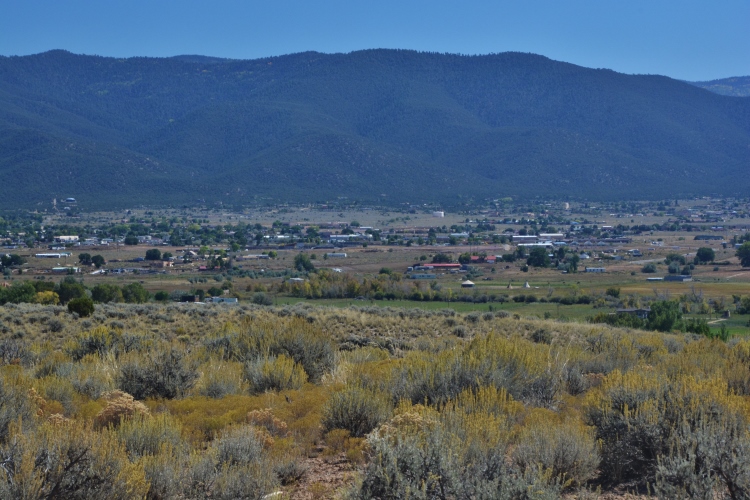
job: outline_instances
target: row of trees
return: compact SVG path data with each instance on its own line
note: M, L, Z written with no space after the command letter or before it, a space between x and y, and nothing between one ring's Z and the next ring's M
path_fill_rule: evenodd
M679 331L699 334L711 338L719 338L724 341L728 340L729 334L724 324L718 332L713 332L705 319L684 319L680 303L668 300L651 302L650 311L646 319L642 319L637 316L629 314L614 314L600 313L589 320L595 323L604 323L614 326L651 330L663 332L670 332Z
M90 289L72 276L68 276L57 283L49 281L37 280L18 282L7 288L0 288L0 305L8 303L36 303L50 305L67 304L77 299L87 299L97 303L121 302L128 303L145 303L151 299L151 294L139 283L132 283L120 287L116 285L104 283L96 285Z

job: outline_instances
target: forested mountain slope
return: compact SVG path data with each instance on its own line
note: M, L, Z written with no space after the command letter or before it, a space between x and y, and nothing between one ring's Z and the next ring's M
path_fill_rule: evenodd
M584 68L531 54L509 53L481 56L464 56L394 50L370 50L345 54L304 53L249 61L227 60L194 56L119 59L77 55L60 50L26 57L0 57L0 201L0 207L48 205L54 197L74 196L88 208L140 204L191 203L196 199L240 203L263 200L312 201L345 197L367 201L437 201L448 205L492 196L618 198L668 197L691 194L742 194L750 187L750 99L717 95L692 85L660 76L635 76Z

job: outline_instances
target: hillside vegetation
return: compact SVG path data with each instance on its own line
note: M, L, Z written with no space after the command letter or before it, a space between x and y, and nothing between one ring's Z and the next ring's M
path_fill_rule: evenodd
M53 198L77 197L82 207L96 208L128 205L209 202L319 201L346 197L367 201L436 201L448 205L495 196L618 198L660 198L691 194L738 194L748 190L747 166L750 162L750 100L717 95L667 77L619 74L608 70L588 69L530 54L506 53L482 56L465 56L395 50L370 50L343 54L307 53L245 61L193 57L114 59L53 51L32 56L0 58L0 176L13 181L0 183L0 207L49 206Z
M747 76L743 77L733 77L701 82L690 82L692 84L710 91L721 95L745 97L750 96L750 77Z
M260 498L280 489L290 498L325 498L550 499L573 495L593 499L597 492L650 491L660 498L747 498L750 493L750 342L736 339L726 343L692 335L676 335L529 319L493 313L459 315L448 309L433 312L373 307L334 309L306 307L147 305L100 305L86 320L57 306L9 305L0 308L0 491L2 498ZM313 482L317 469L346 464L350 474L335 485Z

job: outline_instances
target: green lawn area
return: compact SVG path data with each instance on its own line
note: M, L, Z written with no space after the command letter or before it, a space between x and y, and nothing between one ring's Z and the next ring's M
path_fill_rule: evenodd
M275 300L277 305L293 304L303 302L321 306L341 307L356 306L369 306L407 308L419 308L427 310L435 310L449 308L458 312L485 311L494 311L503 310L513 314L518 314L523 317L532 316L543 318L545 313L549 313L549 317L554 318L583 320L588 316L595 315L597 311L589 305L573 305L567 306L554 303L517 303L512 301L501 303L442 302L438 301L433 302L402 300L365 300L343 299L326 299L310 300L292 297L279 297Z
M545 312L549 319L571 320L581 322L600 312L613 312L609 308L596 309L590 305L581 305L577 304L568 306L550 302L518 303L511 301L500 303L439 302L430 302L403 300L365 300L343 299L326 299L310 300L292 297L279 297L275 300L277 305L295 304L302 302L320 306L338 307L363 306L391 307L408 309L417 308L428 310L435 310L449 308L459 312L481 311L481 312L501 310L524 317L532 317L545 318ZM700 315L690 314L685 317L704 319L709 322L712 330L718 332L724 323L732 335L750 335L750 330L748 323L750 315L734 315L729 319L712 323L719 318L715 315Z

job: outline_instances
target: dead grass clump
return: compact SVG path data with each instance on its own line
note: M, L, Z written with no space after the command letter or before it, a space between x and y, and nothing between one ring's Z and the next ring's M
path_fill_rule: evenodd
M142 403L134 399L131 395L119 390L115 390L102 395L102 399L107 401L106 407L97 414L94 421L97 428L102 428L110 426L117 426L125 418L131 417L135 415L149 415L151 411Z
M250 411L247 415L247 422L253 426L265 429L270 435L276 438L285 438L290 436L287 423L274 416L270 408L267 408L262 410L256 410Z

